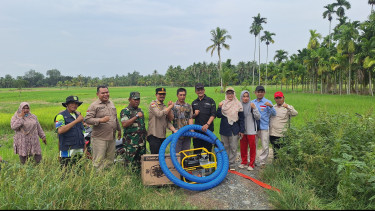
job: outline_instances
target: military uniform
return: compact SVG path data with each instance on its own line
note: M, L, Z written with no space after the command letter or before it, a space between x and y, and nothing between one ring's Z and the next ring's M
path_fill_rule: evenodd
M147 131L146 133L144 116L136 119L134 123L124 129L123 136L123 142L125 151L124 155L125 165L127 165L130 163L134 164L138 169L141 165L141 156L146 153L146 148L145 144ZM138 106L137 110L129 105L129 106L121 111L120 116L120 121L123 122L128 120L136 116L138 112L143 112Z

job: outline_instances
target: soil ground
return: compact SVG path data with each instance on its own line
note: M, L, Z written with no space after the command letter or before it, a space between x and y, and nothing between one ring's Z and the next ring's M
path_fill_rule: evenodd
M274 209L268 201L266 190L269 191L250 180L228 172L226 178L217 186L211 189L204 191L195 191L185 190L189 202L196 205L201 209L211 210L216 209L220 210L224 209L251 210L267 210ZM261 181L258 174L263 170L259 166L255 166L254 171L248 171L246 168L242 169L238 168L240 161L240 154L238 151L236 163L236 171ZM267 163L271 163L273 158L273 152L270 146L270 152ZM261 154L259 148L257 151L257 155ZM256 159L258 161L258 155Z

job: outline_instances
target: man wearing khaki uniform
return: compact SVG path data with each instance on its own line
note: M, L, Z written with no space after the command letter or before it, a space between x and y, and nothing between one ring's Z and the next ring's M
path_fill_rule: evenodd
M118 131L117 136L118 139L121 139L121 128L119 122L117 118L117 113L116 109L114 105L109 99L109 92L107 86L97 86L97 93L98 99L90 105L86 113L85 122L90 125L93 125L93 130L91 136L92 151L93 161L93 165L99 169L103 169L114 162L115 154L115 138L116 130Z
M166 88L156 88L156 98L158 99L152 101L149 107L149 117L147 137L147 141L149 142L151 154L158 154L161 144L165 140L166 136L166 129L167 127L174 132L178 132L171 123L173 119L173 113L171 110L175 104L171 101L168 102L168 107L163 104L166 94Z

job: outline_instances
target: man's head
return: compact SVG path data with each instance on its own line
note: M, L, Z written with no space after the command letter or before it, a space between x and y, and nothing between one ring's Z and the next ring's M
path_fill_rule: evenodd
M179 88L177 91L177 97L179 102L185 102L186 96L186 89L182 88Z
M195 86L195 91L199 98L203 98L205 93L204 85L201 83L197 83Z
M225 91L227 99L229 100L233 100L235 91L234 88L230 87L226 88L226 91Z
M254 93L255 93L255 94L259 100L263 98L265 94L265 88L262 86L257 86Z
M77 96L68 96L65 103L62 103L63 106L67 108L69 112L75 112L77 109L82 103L83 102L80 102Z
M285 98L282 92L280 91L276 92L275 91L274 98L275 100L278 105L283 105L284 103Z
M107 102L109 99L109 92L108 87L104 85L101 85L97 87L97 95L100 101L101 100L103 102Z
M166 94L166 89L162 87L161 88L157 88L156 91L156 97L159 102L163 102L165 100Z
M138 108L138 107L140 103L140 93L138 92L131 92L129 98L129 102L130 106L134 108Z

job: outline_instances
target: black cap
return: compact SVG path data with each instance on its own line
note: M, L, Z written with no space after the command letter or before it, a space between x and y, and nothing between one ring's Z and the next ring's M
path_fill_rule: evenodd
M257 86L255 90L256 91L260 91L261 90L265 91L265 88L262 86Z
M129 98L134 99L140 99L140 93L138 92L131 92Z
M157 88L156 90L156 94L164 94L162 93L166 94L166 89L164 88Z
M79 106L83 103L79 101L77 96L69 96L66 98L66 102L61 104L65 107L67 107L67 103L68 105L71 101L72 102L78 103L78 107Z
M204 87L205 86L201 83L197 83L195 86L195 89L203 89Z

